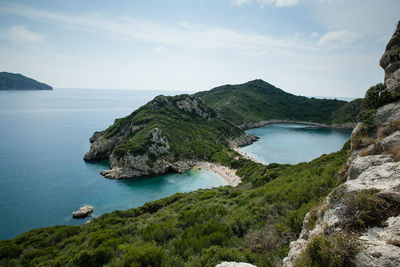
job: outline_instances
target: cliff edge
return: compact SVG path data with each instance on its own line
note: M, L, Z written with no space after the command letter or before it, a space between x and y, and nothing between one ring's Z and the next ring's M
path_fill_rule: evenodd
M343 170L343 183L330 193L323 203L309 212L305 217L302 230L298 240L291 242L289 255L284 259L284 266L400 266L400 115L400 21L396 30L388 44L385 51L379 63L385 71L385 83L369 88L363 101L365 109L361 117L361 121L353 131L351 139L351 145L350 156L347 162L347 168Z

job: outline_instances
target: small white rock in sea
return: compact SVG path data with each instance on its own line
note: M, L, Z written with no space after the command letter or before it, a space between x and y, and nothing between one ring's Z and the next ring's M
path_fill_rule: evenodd
M90 214L94 211L94 208L92 206L88 205L81 207L78 211L72 212L73 219L74 218L84 218L91 215Z

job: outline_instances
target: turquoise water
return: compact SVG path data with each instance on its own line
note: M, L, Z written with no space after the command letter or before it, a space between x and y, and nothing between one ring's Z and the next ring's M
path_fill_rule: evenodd
M7 239L34 228L63 224L82 224L85 220L73 220L70 213L86 203L95 207L95 216L118 209L126 209L140 206L147 202L165 197L178 192L184 192L226 185L225 181L215 173L207 171L193 171L180 175L168 174L145 179L120 181L106 179L98 173L107 167L107 163L84 163L83 154L88 151L90 144L88 139L94 131L106 129L117 118L127 115L162 92L154 91L93 90L63 89L56 89L52 91L0 91L0 239ZM179 92L169 92L174 95Z
M34 228L64 224L83 224L87 219L73 220L70 213L86 203L95 207L94 217L118 209L126 209L140 206L147 202L169 196L177 192L186 192L204 188L209 188L226 185L225 181L215 173L205 170L188 172L180 175L174 174L162 175L144 179L130 180L109 180L98 174L102 170L108 168L107 163L85 163L82 156L88 151L90 144L88 140L94 131L106 129L117 118L124 117L162 92L154 91L92 90L76 89L56 89L52 91L0 91L0 239L7 239ZM291 124L276 124L268 127L249 130L249 133L261 136L261 140L242 149L261 161L266 162L294 163L311 160L323 154L339 150L351 133ZM171 95L179 93L170 91Z
M273 124L260 128L251 129L246 132L260 137L259 141L245 147L240 148L240 150L246 152L257 160L266 164L273 163L280 163L297 164L295 163L310 161L322 155L340 150L345 142L350 138L351 131L341 131L301 124L296 124L283 123L279 124Z

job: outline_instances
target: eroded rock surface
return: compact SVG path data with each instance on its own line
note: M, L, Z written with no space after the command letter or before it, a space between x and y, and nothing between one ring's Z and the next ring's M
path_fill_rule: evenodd
M384 80L387 87L382 93L384 96L389 98L393 100L400 98L400 21L397 26L396 30L386 47L385 52L381 58L380 62L380 66L385 70L385 78Z

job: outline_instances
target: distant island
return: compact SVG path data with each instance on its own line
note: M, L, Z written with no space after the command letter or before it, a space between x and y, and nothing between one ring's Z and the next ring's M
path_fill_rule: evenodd
M33 79L20 74L17 74L5 72L0 72L0 90L52 90L53 88L45 83L41 83Z

